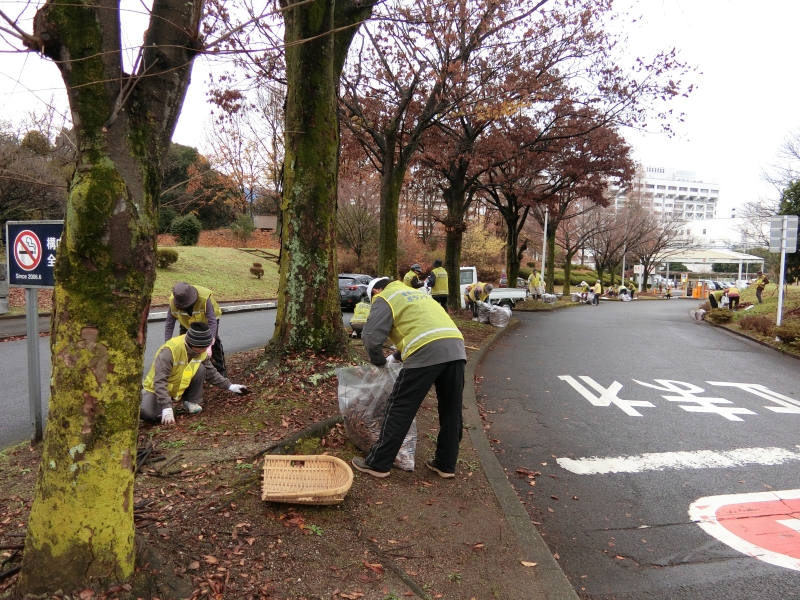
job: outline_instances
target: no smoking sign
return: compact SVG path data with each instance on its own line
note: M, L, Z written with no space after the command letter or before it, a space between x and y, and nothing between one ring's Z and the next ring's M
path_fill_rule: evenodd
M32 271L40 264L42 253L42 245L37 235L32 231L28 230L24 230L17 235L14 241L13 248L15 261L20 268L26 271Z
M37 288L51 288L55 286L54 269L57 251L63 230L63 221L33 221L15 222L9 221L6 225L8 272L9 287Z
M689 510L689 517L711 536L740 552L773 565L800 571L800 489L790 490L714 496L701 498L692 504Z

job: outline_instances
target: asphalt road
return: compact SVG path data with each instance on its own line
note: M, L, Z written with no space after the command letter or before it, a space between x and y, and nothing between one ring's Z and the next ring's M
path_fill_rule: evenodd
M800 597L800 519L800 493L779 493L800 488L800 391L800 362L688 318L695 302L669 301L607 302L548 313L514 313L522 323L489 352L477 374L483 378L478 397L488 414L487 434L522 501L581 598L633 600L666 599L752 600ZM757 384L765 387L746 388L720 384ZM541 472L532 478L516 469ZM689 510L701 497L694 514Z
M0 412L3 416L0 428L0 449L30 439L31 434L27 371L27 340L0 342L0 379L3 383L0 393ZM271 339L274 330L276 310L225 314L221 320L220 335L227 355L263 346ZM49 395L50 361L49 336L39 338L41 368L42 410L46 418ZM163 342L164 321L156 321L148 324L147 344L145 350L145 367L149 368L157 350ZM343 313L343 321L346 325L352 316L351 312ZM43 330L48 327L47 321L43 320L40 326Z

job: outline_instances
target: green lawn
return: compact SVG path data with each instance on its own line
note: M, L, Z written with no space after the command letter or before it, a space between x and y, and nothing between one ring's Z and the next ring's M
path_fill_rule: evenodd
M173 285L180 280L190 284L206 287L212 290L217 301L231 301L276 298L278 286L278 267L276 262L239 249L199 247L173 247L179 254L179 260L167 269L158 269L152 299L152 305L162 305L167 303ZM260 280L248 272L254 262L260 262L265 272ZM277 250L258 251L273 256L277 256Z
M750 315L764 315L776 317L777 313L778 297L777 284L768 284L762 295L763 304L757 304L755 285L747 288L740 290L740 303L749 302L754 304L753 308L737 311L734 320ZM796 286L788 286L784 299L783 309L785 313L793 309L800 307L800 287Z

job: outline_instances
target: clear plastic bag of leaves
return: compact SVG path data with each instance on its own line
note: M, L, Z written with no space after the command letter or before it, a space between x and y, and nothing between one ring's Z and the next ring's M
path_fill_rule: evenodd
M392 364L385 367L377 367L370 365L348 367L337 369L339 406L347 436L359 449L366 453L378 439L385 414L386 406L401 367L401 364ZM417 438L416 418L414 419L394 462L395 467L412 472L416 463L414 457Z
M499 327L506 327L508 324L512 315L512 312L510 308L505 306L493 305L490 312L490 324Z
M478 311L478 322L482 324L490 324L490 315L492 306L487 302L477 301Z

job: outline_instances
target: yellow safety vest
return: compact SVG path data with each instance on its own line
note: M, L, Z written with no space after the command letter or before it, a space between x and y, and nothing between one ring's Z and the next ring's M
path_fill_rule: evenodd
M433 270L433 274L437 277L434 286L431 291L431 294L439 296L448 294L448 277L447 272L443 267L438 267Z
M489 293L484 292L484 288L486 284L479 282L473 286L468 295L469 299L473 301L481 301L485 302L489 297Z
M593 292L596 294L601 294L602 292L602 286L599 282L595 284L593 288Z
M393 315L393 326L388 336L401 353L401 359L405 360L423 346L438 339L451 338L463 340L463 336L442 307L431 296L419 290L410 290L402 283L396 281L389 284L379 295L388 303Z
M729 297L737 297L741 294L740 293L737 287L733 286L730 286L727 291Z
M200 365L205 359L207 355L206 350L190 361L185 343L185 334L170 339L158 349L156 356L165 348L169 349L172 354L173 360L172 370L168 378L167 389L170 396L174 398L180 397L187 387L198 370ZM154 393L155 359L143 384L144 389L149 392Z
M414 289L412 286L412 281L414 277L418 277L416 272L411 270L409 270L405 275L403 280L403 284Z
M528 280L528 285L534 287L539 287L541 282L540 277L538 273L535 274L535 276L533 272L529 277Z
M349 323L366 323L370 312L371 306L369 303L364 302L360 302L355 306L353 315Z
M212 305L216 316L219 317L222 313L221 309L215 300L211 297L212 293L210 289L199 286L192 286L198 291L198 297L192 308L190 313L184 310L179 310L174 303L174 296L172 293L169 298L170 304L170 312L181 325L188 330L191 324L195 322L207 323L206 312L206 305L209 298L211 298Z

